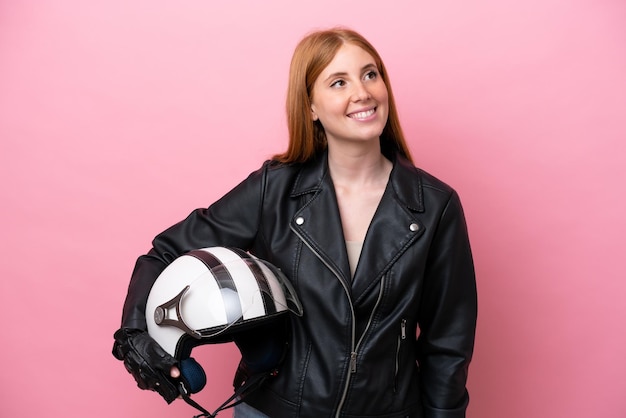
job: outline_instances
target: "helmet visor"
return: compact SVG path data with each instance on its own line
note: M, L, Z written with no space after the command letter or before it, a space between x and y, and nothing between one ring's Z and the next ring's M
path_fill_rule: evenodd
M299 317L303 314L302 306L291 283L281 271L270 263L240 252L233 252L227 249L211 249L211 259L204 254L191 257L182 257L176 260L172 264L179 263L179 274L169 274L169 299L154 309L154 321L159 327L168 326L177 328L197 339L205 339L224 335L245 325L291 312ZM171 264L167 269L175 268ZM180 280L184 276L187 280Z

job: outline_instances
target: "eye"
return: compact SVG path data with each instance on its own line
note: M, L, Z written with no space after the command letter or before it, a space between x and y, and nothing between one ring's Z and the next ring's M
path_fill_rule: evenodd
M369 71L364 75L365 80L372 80L378 77L378 75L377 71L371 70L373 71Z
M338 79L330 84L330 87L335 88L343 87L346 84L344 80L340 79Z

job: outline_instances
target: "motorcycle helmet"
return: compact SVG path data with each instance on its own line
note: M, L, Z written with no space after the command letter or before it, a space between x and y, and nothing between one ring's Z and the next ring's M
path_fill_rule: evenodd
M147 300L146 315L148 333L164 350L178 360L181 373L181 394L188 403L211 416L217 413L211 414L189 399L187 394L200 392L206 382L206 375L200 365L190 356L193 348L199 345L232 342L236 343L242 355L242 361L249 365L252 373L268 372L276 367L282 358L286 345L284 329L288 320L288 313L302 316L302 307L290 282L278 268L269 263L239 249L222 247L210 247L191 251L177 258L165 268L154 283Z

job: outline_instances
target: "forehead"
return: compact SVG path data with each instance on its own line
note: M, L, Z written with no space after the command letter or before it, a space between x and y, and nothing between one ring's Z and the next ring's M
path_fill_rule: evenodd
M349 43L344 43L337 51L330 63L326 66L320 75L322 76L331 74L337 72L349 72L353 70L360 70L369 65L377 66L375 58L368 52L364 49L357 45Z

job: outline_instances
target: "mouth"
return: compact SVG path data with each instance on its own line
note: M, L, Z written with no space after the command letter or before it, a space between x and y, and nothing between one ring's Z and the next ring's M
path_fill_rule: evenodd
M359 120L366 120L375 114L376 110L376 108L372 108L372 109L365 110L352 113L348 114L347 116L352 119Z

